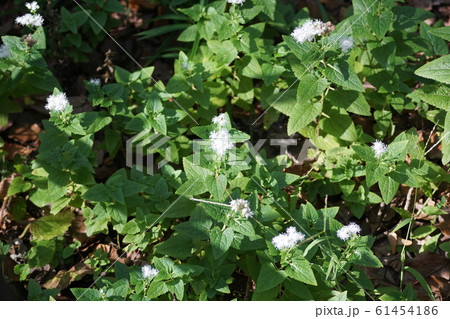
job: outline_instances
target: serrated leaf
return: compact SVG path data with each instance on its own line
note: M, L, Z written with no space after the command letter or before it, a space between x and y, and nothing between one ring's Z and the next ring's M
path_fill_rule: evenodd
M228 250L231 245L232 242L234 237L234 233L232 229L231 228L227 228L223 231L218 227L216 227L211 230L210 241L211 244L214 257L216 260L223 256Z
M290 277L301 282L311 285L316 286L317 284L310 262L298 254L297 256L293 258L285 270L285 273Z
M450 84L450 55L446 55L430 62L421 67L414 72L417 75L426 78L431 79L448 84Z
M361 92L365 92L365 91L360 80L356 74L351 68L349 64L345 61L341 60L336 64L332 66L330 64L325 70L325 74L328 80L340 86L345 89L353 90Z
M450 41L450 26L444 26L446 27L436 28L432 28L429 32L432 34L442 38L448 41Z
M318 78L312 74L308 74L301 78L298 88L297 93L297 103L304 103L309 100L316 96L321 94L326 88L329 82L324 78Z
M295 111L291 113L291 115L288 122L288 126L287 130L289 136L297 132L308 125L310 123L321 113L322 109L322 103L301 102L301 104L296 104L294 107Z
M389 175L381 177L378 183L382 195L383 201L387 204L389 204L396 194L400 184L392 179Z
M393 20L393 13L390 11L385 11L380 14L368 13L367 16L367 20L370 27L374 32L376 36L380 39L384 36L389 29L390 25Z
M346 90L336 90L334 91L330 91L327 95L327 99L335 106L346 109L349 112L365 116L370 116L371 114L369 105L366 100L364 96L361 92Z
M30 230L34 238L40 240L48 240L60 235L64 234L70 226L73 218L73 213L68 210L61 212L56 215L52 215L44 216L34 221L31 225Z
M321 128L326 132L345 141L349 141L351 142L356 141L358 137L354 123L352 119L349 115L346 110L332 106L330 109L326 110L328 117L321 119Z
M415 90L413 94L418 96L422 100L427 103L437 107L445 110L450 111L450 87L446 85L442 84L437 85L433 84L434 85L425 85Z
M216 177L211 175L206 177L206 185L209 191L213 196L214 198L218 199L222 199L225 193L226 188L227 184L227 179L225 175L222 174Z
M262 265L258 277L256 284L256 291L260 292L268 290L277 286L285 280L287 276L283 271L276 269L272 263L268 262L263 264Z

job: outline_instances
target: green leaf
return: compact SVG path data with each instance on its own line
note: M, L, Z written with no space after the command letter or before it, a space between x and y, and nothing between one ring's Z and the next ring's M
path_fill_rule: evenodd
M422 100L427 103L437 107L445 110L450 111L450 88L448 85L440 84L434 84L432 85L425 85L415 90L413 94L418 96Z
M406 158L407 149L409 141L407 140L397 140L397 137L390 145L389 143L388 149L385 156L388 160L392 161L396 161L398 160L402 161Z
M334 91L330 91L327 95L327 99L334 105L338 107L346 110L353 113L365 116L371 116L370 107L366 100L364 96L361 92L345 90L336 90Z
M443 136L442 139L442 155L443 153L442 161L443 165L446 165L450 160L450 112L447 112L445 119Z
M419 8L404 6L396 6L391 10L394 12L395 16L394 24L393 25L394 29L402 31L413 26L415 26L421 22L434 16L431 12Z
M301 102L301 104L297 104L293 107L294 111L293 110L289 119L287 131L288 131L288 135L292 135L308 125L310 123L321 113L322 109L322 103L313 103L304 101L306 102Z
M290 261L289 266L286 267L285 272L288 276L294 279L307 284L311 285L316 286L317 284L310 262L303 257L299 254L295 254L297 255Z
M356 141L358 137L357 132L352 119L349 115L346 110L332 106L330 109L326 110L328 117L321 119L320 124L322 129L326 132L345 141L351 142Z
M155 250L158 254L167 255L176 258L180 259L184 259L191 255L191 250L193 247L192 238L182 235L173 235L167 240L155 246Z
M430 62L421 67L414 72L417 75L426 78L431 79L448 84L450 84L450 55L446 55Z
M386 33L389 29L390 26L393 19L393 13L390 11L385 11L380 14L368 13L367 16L367 20L368 24L378 38L381 39Z
M306 74L301 80L298 87L297 94L297 103L304 103L309 100L316 96L321 94L325 90L328 85L328 81L324 78L318 78L312 74Z
M31 183L27 182L25 182L24 177L22 177L18 176L20 177L15 177L11 183L8 189L7 196L12 196L19 193L24 192L30 189L31 187Z
M211 240L210 242L211 244L214 257L216 260L223 256L228 250L231 245L232 242L234 237L234 233L232 229L231 228L227 228L223 231L218 227L217 226L211 230L211 237L210 235Z
M56 215L52 215L44 216L34 221L31 225L30 230L34 238L40 240L46 240L51 239L57 236L64 234L70 226L73 218L73 213L68 210L61 212Z
M405 219L398 224L391 232L394 233L406 225L410 223L411 219L412 218L407 218Z
M74 296L77 300L78 301L98 301L102 300L102 297L99 290L90 288L71 288L70 290Z
M361 92L365 92L361 82L356 74L350 67L350 66L345 60L340 60L338 63L332 66L330 64L325 70L325 74L328 80L340 86L345 89L353 90Z
M446 41L434 35L430 32L432 29L429 25L423 22L422 22L420 26L420 33L421 37L427 40L431 45L433 49L429 54L438 55L443 55L448 54L448 50Z
M433 233L437 228L435 226L431 225L424 225L426 226L422 226L415 228L411 236L412 239L419 239L424 238L429 235Z
M269 86L275 82L281 75L285 70L284 66L274 65L270 63L263 63L261 67L262 69L262 77L266 86Z
M287 278L286 274L282 271L277 269L270 261L266 263L262 264L258 277L256 284L256 291L259 292L268 290L277 286L283 282Z
M51 263L55 254L56 246L55 240L33 240L33 246L28 253L27 256L29 266L33 268L43 266Z
M447 215L448 213L444 211L443 210L433 206L427 206L423 208L422 207L422 212L426 214L427 215L432 215L430 216L439 215Z
M179 30L184 30L191 26L190 25L185 23L176 23L174 24L170 24L155 28L150 29L139 33L138 34L140 40L146 39L159 36L164 34L171 33L175 32Z
M390 176L384 176L382 177L381 177L378 183L382 195L383 201L387 204L389 204L396 194L400 184L392 179Z
M408 266L405 266L405 270L406 270L412 274L419 282L422 286L428 295L431 300L435 301L435 299L433 294L427 282L423 276L416 270Z
M376 183L381 180L382 177L386 175L389 171L389 166L385 164L380 164L376 162L371 162L366 163L366 177L367 187L370 187Z
M223 199L225 192L227 184L227 179L225 175L221 174L220 175L216 177L211 175L207 176L206 179L206 185L209 191L213 196L214 198L219 199Z
M429 30L430 33L437 36L442 38L446 40L446 41L450 41L450 26L444 26L446 27L437 28L433 28Z
M362 160L367 162L376 161L375 157L374 152L371 147L370 147L366 145L351 145L352 148L358 156Z

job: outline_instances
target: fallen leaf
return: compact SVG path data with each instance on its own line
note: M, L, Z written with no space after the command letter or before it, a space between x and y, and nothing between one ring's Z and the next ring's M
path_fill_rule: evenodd
M77 281L81 279L86 275L94 273L93 269L83 263L78 263L72 267L68 270L62 270L57 273L56 276L46 282L43 287L47 289L51 289L56 288L62 290L68 287L73 281Z
M450 215L440 215L439 218L440 222L435 225L441 230L441 231L444 235L449 236L450 236Z

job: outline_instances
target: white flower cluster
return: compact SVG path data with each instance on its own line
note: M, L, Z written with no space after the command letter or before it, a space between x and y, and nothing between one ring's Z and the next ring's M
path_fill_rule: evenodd
M210 143L211 147L217 155L221 156L225 155L226 151L232 148L233 148L234 144L231 141L231 136L229 132L225 128L221 128L217 131L215 131L211 132L209 137L210 139Z
M35 12L40 8L36 1L32 1L34 2L24 4L29 9L31 13L28 13L22 16L17 17L15 21L17 23L16 24L38 27L42 26L44 21L43 17Z
M43 25L44 20L40 14L32 14L28 13L24 15L16 18L15 22L18 24L38 27Z
M291 35L298 43L302 43L306 41L310 41L310 42L314 40L315 36L321 36L325 34L330 30L328 25L320 20L317 19L313 20L309 20L305 22L302 26L295 28Z
M30 3L25 3L25 6L29 9L31 13L35 13L40 7L36 1L34 1Z
M45 105L45 109L52 111L60 112L66 109L69 105L70 104L67 98L65 93L59 93L55 95L50 95L47 99L47 104Z
M355 223L351 223L346 226L343 227L337 231L337 237L344 241L348 240L352 235L360 234L361 230L360 226Z
M213 117L212 122L220 127L222 127L226 125L227 123L226 113L222 113L217 116Z
M144 265L146 266L143 266L141 270L142 270L142 274L145 279L150 278L152 278L156 276L159 272L156 268L154 268L149 265Z
M227 0L227 2L234 5L237 4L241 4L241 5L246 1L244 0Z
M303 241L305 239L305 235L302 233L297 231L297 229L293 226L291 226L286 229L286 233L283 233L278 235L272 239L272 242L276 249L280 250L284 249L288 249L296 245L299 241Z
M6 44L2 44L1 46L0 44L0 58L4 58L9 57L10 53L10 49L9 48Z
M386 153L388 148L387 145L382 142L378 140L376 140L372 145L371 147L373 150L375 154L375 157L379 158L380 157L385 153Z
M101 84L101 80L98 78L91 78L89 81L90 84L96 86L100 86Z
M239 199L235 200L232 200L230 203L231 210L235 212L241 212L242 216L248 218L252 217L254 213L253 212L250 207L248 201L243 199Z
M354 45L354 41L353 37L349 36L350 37L345 37L340 39L339 41L340 47L343 52L346 52L352 49Z

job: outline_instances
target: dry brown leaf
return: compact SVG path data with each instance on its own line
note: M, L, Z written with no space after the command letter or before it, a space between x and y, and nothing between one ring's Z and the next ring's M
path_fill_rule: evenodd
M64 270L59 271L56 276L46 282L43 287L47 289L51 289L56 288L62 290L66 288L74 281L82 279L86 275L91 274L95 271L83 263L78 263L69 269L68 271Z
M440 222L437 224L436 225L441 231L444 235L449 236L450 236L450 215L440 215L439 218Z
M11 129L8 135L8 139L9 138L24 144L28 142L36 140L38 138L38 134L42 131L38 124L34 123L30 125L25 123L23 123L15 126Z

